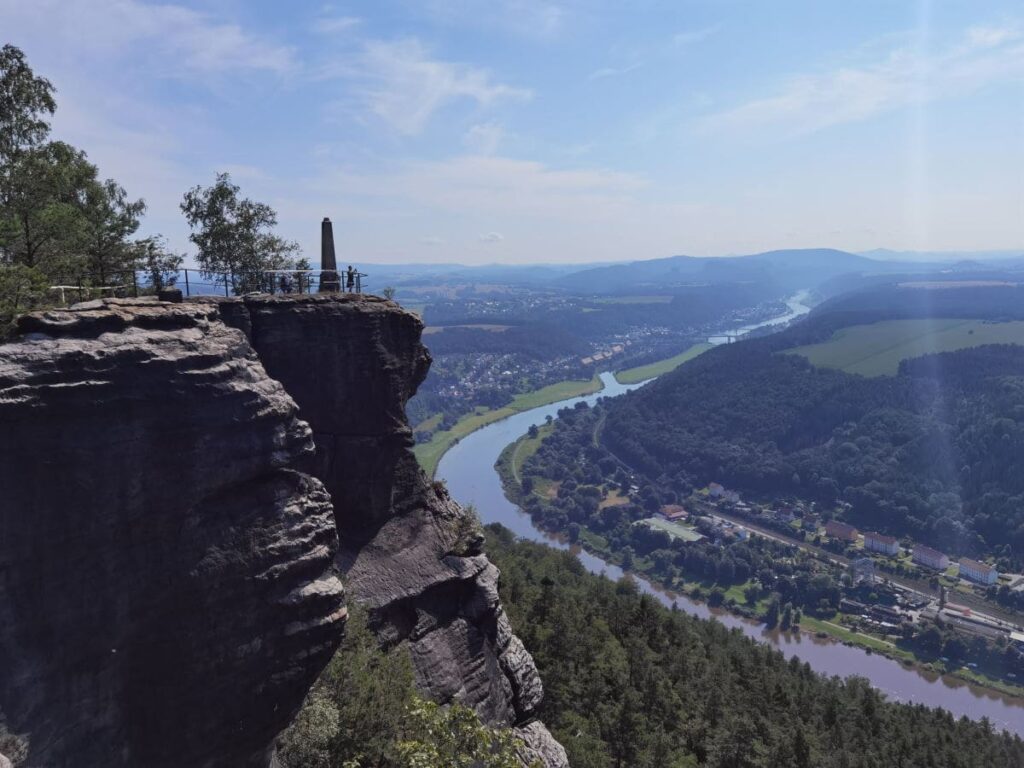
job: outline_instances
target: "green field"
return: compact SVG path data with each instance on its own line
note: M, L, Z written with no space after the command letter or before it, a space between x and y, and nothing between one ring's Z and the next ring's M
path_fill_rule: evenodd
M438 326L426 326L423 331L423 335L430 335L444 332L447 329L462 329L479 330L498 333L506 331L512 326L506 325L477 323L479 324L469 324Z
M525 435L515 443L511 459L511 469L514 479L518 482L522 481L521 473L524 463L537 452L544 438L551 434L554 430L554 425L542 425L538 431L538 435L535 439Z
M700 343L692 346L684 352L669 358L649 364L620 371L614 374L617 381L622 384L632 384L647 380L671 371L714 346L707 343Z
M599 377L595 374L591 380L583 381L574 380L559 382L528 393L517 395L509 405L495 410L480 408L475 412L462 417L450 430L435 432L431 441L414 446L414 453L427 474L432 477L442 456L456 442L474 431L494 422L518 413L565 399L598 392L602 387Z
M787 353L803 355L815 366L839 369L846 372L867 376L896 375L901 360L939 352L953 351L986 344L1024 344L1024 321L994 323L977 320L930 318L886 321L840 329L826 342L786 350Z
M438 413L424 420L414 427L414 431L432 431L439 426L443 418L443 414Z

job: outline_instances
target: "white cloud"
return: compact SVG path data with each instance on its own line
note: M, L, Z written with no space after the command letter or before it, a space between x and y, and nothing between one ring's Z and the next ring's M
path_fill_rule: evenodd
M700 127L709 132L731 129L760 129L773 126L789 134L801 135L835 125L864 120L885 111L970 93L992 83L1024 77L1024 38L1016 26L975 27L966 31L958 43L937 54L929 55L909 46L891 49L881 60L860 65L842 67L828 72L796 76L772 95L754 99L730 110L712 115L700 122Z
M996 47L1006 42L1020 38L1020 30L1015 26L994 27L976 26L967 30L967 46L972 47Z
M423 245L431 247L438 247L443 245L445 241L441 238L436 236L425 236L420 238L419 242Z
M386 167L355 171L342 167L277 188L283 198L273 202L282 222L282 235L299 240L306 248L315 249L316 215L330 215L350 252L357 253L362 262L415 260L417 251L434 243L422 233L445 231L445 256L463 263L485 263L501 253L522 262L586 260L662 256L695 247L706 233L736 232L736 222L704 205L678 204L643 177L595 167L556 167L538 162L498 156L459 156L432 162L393 160Z
M706 40L719 30L719 24L693 30L687 30L679 32L674 35L672 40L673 44L676 48L684 48Z
M627 74L641 67L642 62L638 62L622 67L606 67L595 70L588 76L588 80L593 81Z
M350 16L338 16L322 15L315 20L313 24L314 31L326 35L336 35L348 33L362 23L361 18Z
M557 218L563 216L588 218L602 208L628 200L647 186L646 181L638 176L600 169L555 169L538 162L491 156L462 156L441 161L413 163L371 174L354 174L341 170L309 183L311 187L332 194L344 194L349 197L400 201L405 208L411 205L452 212L509 215L526 214Z
M331 210L344 209L354 218L404 216L415 210L433 214L455 214L465 223L475 217L491 220L501 217L538 216L555 221L567 218L587 221L612 207L634 201L636 195L647 188L648 182L639 176L600 169L556 169L537 162L494 156L472 155L431 162L395 162L388 167L360 172L337 168L315 178L295 180L288 205L298 213L306 208L320 210L324 201L330 201Z
M505 100L528 100L533 96L530 90L495 82L486 70L462 63L442 61L431 57L425 47L416 39L394 41L367 40L359 54L334 61L322 69L321 76L326 79L339 78L352 83L358 91L358 108L368 110L403 135L416 135L422 131L436 111L454 102L466 100L485 108Z
M500 124L493 122L472 125L463 138L464 145L474 154L491 155L496 152L505 135L504 129Z
M181 5L141 3L136 0L34 0L28 3L17 0L0 0L0 24L6 37L37 37L52 45L61 41L79 55L113 57L130 52L136 53L168 74L175 74L184 69L209 74L243 70L286 72L297 67L293 49L251 34L237 24L219 21L211 15Z

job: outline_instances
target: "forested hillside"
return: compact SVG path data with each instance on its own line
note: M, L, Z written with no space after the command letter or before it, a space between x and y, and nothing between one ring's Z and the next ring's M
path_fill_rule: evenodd
M772 766L830 768L883 768L901 766L945 768L1007 768L1024 764L1024 745L1019 738L995 734L989 724L958 720L939 710L889 703L863 680L824 679L800 663L714 623L669 610L623 581L617 584L588 573L572 555L529 542L516 542L506 528L488 527L488 552L502 571L501 598L528 649L533 654L546 686L542 717L567 750L574 768L678 768L702 765L733 768Z
M824 316L792 331L713 350L647 387L610 403L600 441L620 460L666 486L703 486L714 480L754 494L788 494L832 504L839 500L851 504L846 515L856 524L924 542L959 553L993 552L1018 565L1024 548L1024 476L1014 470L1024 459L1024 348L1014 345L990 345L902 361L898 375L868 378L813 366L801 356L780 353L796 344L821 338L846 321L864 322L866 315L859 310Z

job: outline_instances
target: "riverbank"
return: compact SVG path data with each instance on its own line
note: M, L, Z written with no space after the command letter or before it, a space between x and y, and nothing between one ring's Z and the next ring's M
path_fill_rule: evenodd
M434 477L441 459L455 444L475 431L513 415L560 401L593 394L603 390L598 373L590 381L574 380L559 382L534 391L517 395L509 405L496 409L481 407L459 419L451 429L434 432L430 440L415 446L413 450L421 466L430 477ZM618 385L632 387L671 371L716 345L710 341L696 344L679 354L649 364L611 373ZM733 338L763 327L785 323L809 311L808 291L800 291L786 302L787 312L779 316L729 332ZM436 415L426 422L431 430L437 425L429 423L435 418L440 423L440 416Z
M709 343L699 343L692 346L683 352L671 357L645 365L623 370L614 374L617 381L622 384L636 384L654 378L671 371L715 346Z
M920 674L951 677L995 694L1024 698L1024 687L966 666L945 661L937 657L925 658L904 643L859 631L843 624L843 614L838 613L830 619L803 615L792 627L770 628L764 620L769 601L766 595L752 602L747 600L746 591L754 582L722 585L710 580L685 574L676 582L666 583L657 572L653 560L640 556L629 557L628 565L623 553L611 548L605 538L581 526L570 535L567 531L546 528L538 518L532 518L535 526L632 575L639 576L671 595L685 597L755 624L767 631L785 632L791 636L802 634L856 648L891 659ZM521 509L528 509L527 498L530 494L543 494L546 489L537 488L528 493L521 487L522 467L526 460L536 452L551 427L542 427L535 436L525 435L505 447L494 465L506 498Z
M763 624L709 606L686 595L671 594L639 575L633 580L639 590L661 603L702 619L714 620L759 643L767 644L825 676L861 677L894 701L942 708L957 718L988 719L995 727L1024 737L1024 700L956 678L898 661L858 646L836 642L827 635L821 638L809 628L798 633L767 630ZM613 397L635 389L636 385L622 385L609 373L600 374L605 386L599 393L557 402L492 423L459 441L442 457L436 476L445 482L452 497L461 503L475 505L483 524L499 523L520 538L571 551L587 571L616 581L624 575L620 567L538 527L527 513L506 498L495 464L503 450L535 426L542 429L548 416L556 417L559 411L582 402L592 405L600 398ZM558 490L554 485L538 489L550 494Z
M476 430L512 415L559 401L600 392L603 387L596 373L590 381L570 380L556 383L531 392L517 395L509 405L498 409L479 408L475 411L460 418L451 429L434 432L430 441L415 446L413 450L421 466L430 477L434 477L441 458L453 445ZM714 346L709 343L700 343L692 346L682 353L645 365L612 373L618 383L626 385L638 384L657 377L678 367ZM440 415L435 415L430 421L437 419L435 424L428 424L432 430L440 420Z
M497 409L479 408L474 412L459 419L451 429L435 432L430 441L416 445L412 451L429 477L434 477L441 458L453 446L466 436L483 427L516 414L563 400L600 392L604 386L596 373L590 380L570 380L555 383L534 391L517 395L510 404Z

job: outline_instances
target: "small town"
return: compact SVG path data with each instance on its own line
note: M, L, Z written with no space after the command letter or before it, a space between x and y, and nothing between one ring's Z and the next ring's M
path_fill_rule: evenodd
M434 358L428 377L408 407L417 442L428 442L436 431L450 429L458 419L483 408L497 408L508 403L515 395L529 393L558 382L589 381L602 371L621 370L662 360L720 333L722 328L737 328L769 318L781 311L777 301L724 310L712 321L668 325L654 321L652 315L618 317L612 322L595 320L608 312L627 313L641 306L664 306L670 296L639 296L613 300L595 296L578 296L535 291L522 287L491 287L470 284L450 286L441 285L401 289L415 298L409 306L422 315L427 325L424 336L430 343Z
M664 504L655 517L640 521L684 541L708 540L724 547L757 536L796 547L843 576L840 582L860 595L873 595L876 601L859 600L843 595L837 621L855 632L883 639L896 638L931 625L1016 651L1017 668L1024 677L1024 625L1019 614L1000 606L990 598L995 589L1024 593L1024 574L999 573L994 565L962 556L957 562L947 554L920 543L905 541L874 531L862 531L838 519L825 519L809 504L799 501L776 505L743 501L739 493L713 481L682 504ZM1011 670L1005 676L1015 682L1019 673ZM968 669L978 665L968 661Z

